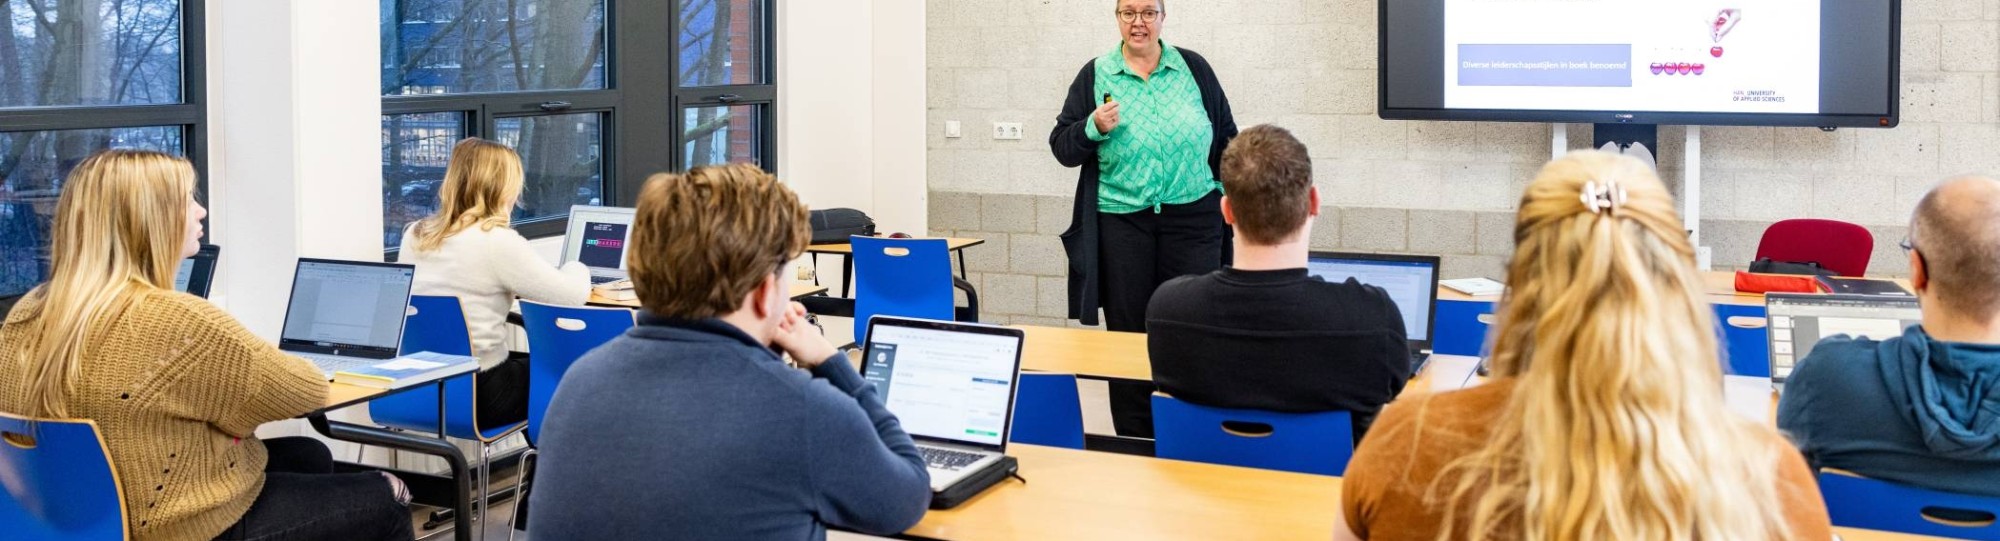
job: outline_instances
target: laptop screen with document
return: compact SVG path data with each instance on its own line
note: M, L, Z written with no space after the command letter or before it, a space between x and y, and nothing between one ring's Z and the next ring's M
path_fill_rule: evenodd
M1921 323L1922 315L1916 297L1770 293L1766 295L1767 327L1773 381L1782 382L1788 378L1798 360L1806 357L1821 339L1838 335L1879 340L1901 336L1909 326Z
M301 259L298 264L280 342L285 349L313 352L353 350L393 356L400 343L414 275L414 266L397 264Z
M1415 256L1313 252L1307 264L1309 274L1334 284L1352 278L1360 283L1383 288L1396 305L1404 320L1406 336L1416 350L1428 348L1432 340L1431 333L1434 321L1433 310L1436 304L1440 258L1435 256Z
M876 385L887 408L898 417L904 429L915 436L998 448L1007 439L1023 338L1019 329L883 317L871 319L863 371L864 378Z

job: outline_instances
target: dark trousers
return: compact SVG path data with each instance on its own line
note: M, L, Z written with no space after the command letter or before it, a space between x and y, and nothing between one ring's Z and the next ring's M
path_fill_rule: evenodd
M1107 330L1123 332L1145 332L1146 309L1156 288L1168 280L1185 275L1205 274L1220 269L1228 231L1220 212L1220 191L1188 204L1162 206L1158 213L1148 210L1127 214L1099 213L1101 293ZM1110 399L1115 429L1120 436L1152 438L1150 395L1156 389L1151 382L1113 381L1110 386Z
M362 540L405 541L414 539L409 508L396 501L389 481L376 472L336 473L330 451L320 441L303 437L269 439L263 442L268 452L264 487L250 508L239 522L218 536L216 540Z
M479 371L476 376L477 392L476 400L478 428L482 430L519 423L527 419L529 367L527 354L511 352L506 360L490 369Z

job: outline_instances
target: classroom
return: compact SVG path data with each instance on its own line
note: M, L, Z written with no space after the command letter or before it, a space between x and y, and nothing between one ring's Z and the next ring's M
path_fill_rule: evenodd
M813 539L860 540L2000 540L2000 43L2000 0L0 0L0 539L36 541Z

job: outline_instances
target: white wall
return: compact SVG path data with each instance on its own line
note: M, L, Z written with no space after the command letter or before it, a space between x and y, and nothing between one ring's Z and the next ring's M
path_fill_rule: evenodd
M380 260L381 199L378 4L373 2L329 2L314 0L219 0L209 4L210 175L213 239L222 246L216 301L260 336L276 340L297 257Z
M814 209L841 207L860 209L875 218L881 230L919 232L926 230L925 196L925 8L921 0L872 0L868 2L831 2L812 0L782 0L779 4L779 176L793 187Z

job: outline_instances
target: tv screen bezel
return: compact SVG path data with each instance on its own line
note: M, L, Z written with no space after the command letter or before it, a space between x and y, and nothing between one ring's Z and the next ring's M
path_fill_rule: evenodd
M1730 126L1893 128L1900 124L1901 80L1902 0L1890 0L1889 95L1893 97L1890 101L1887 116L1831 114L1742 113L1630 111L1589 111L1502 109L1392 108L1387 105L1390 89L1386 65L1390 40L1385 38L1389 31L1389 0L1378 0L1377 107L1377 116L1384 120L1513 122Z

